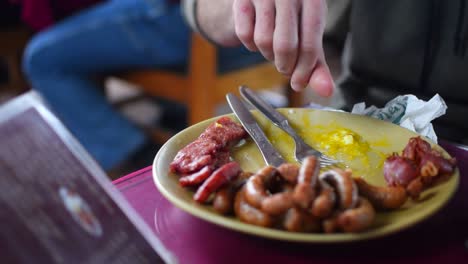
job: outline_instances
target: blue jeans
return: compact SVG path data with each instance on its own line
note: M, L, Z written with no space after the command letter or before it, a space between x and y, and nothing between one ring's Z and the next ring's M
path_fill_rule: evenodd
M23 67L33 89L37 90L46 100L50 107L80 142L105 170L113 168L142 146L146 140L144 133L112 107L106 99L103 88L95 80L96 76L124 70L133 70L141 68L157 68L181 65L186 62L188 52L189 30L184 23L178 5L169 4L164 0L111 0L81 12L46 30L37 34L29 44L24 55Z

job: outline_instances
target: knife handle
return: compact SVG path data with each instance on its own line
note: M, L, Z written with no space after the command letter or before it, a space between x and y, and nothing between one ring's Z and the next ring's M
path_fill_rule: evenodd
M289 121L285 117L269 104L266 102L259 96L252 91L252 90L245 86L240 86L239 89L241 95L251 104L256 108L269 119L278 127L282 129L286 132L296 140L303 141L297 134L293 128L289 125Z

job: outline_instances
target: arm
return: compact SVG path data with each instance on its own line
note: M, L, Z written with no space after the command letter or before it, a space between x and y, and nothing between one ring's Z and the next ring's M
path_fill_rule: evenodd
M325 60L322 44L327 9L325 0L192 0L186 0L186 6L192 4L192 9L186 13L192 17L192 24L195 29L207 38L221 45L232 46L241 43L252 51L259 51L267 59L274 62L278 71L291 78L291 87L298 92L308 85L313 88L316 93L323 96L328 96L332 94L334 84L329 70Z
M182 1L184 16L186 20L193 30L214 43L224 46L235 46L241 44L241 43L236 35L234 28L233 14L232 10L233 0L184 0Z

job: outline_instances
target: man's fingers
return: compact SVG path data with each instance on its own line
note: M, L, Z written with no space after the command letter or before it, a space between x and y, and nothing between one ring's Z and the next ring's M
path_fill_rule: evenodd
M254 41L257 48L262 54L265 58L271 61L274 59L273 48L273 34L275 26L275 8L274 1L268 0L259 0L254 2L255 8L256 13L255 14L256 19L255 24L254 37Z
M334 83L329 69L327 65L324 60L319 60L316 65L314 69L309 82L309 86L320 96L327 97L332 95L334 90Z
M257 48L254 42L254 36L255 14L255 10L254 6L250 0L235 0L233 5L233 9L235 30L237 36L244 46L251 51L257 51Z
M327 64L325 58L322 44L326 18L327 10L326 4L324 0L309 0L303 2L303 6L302 27L301 31L303 36L315 36L311 39L304 37L302 40L302 44L305 50L309 50L306 48L311 46L311 50L315 49L317 60L311 74L309 81L309 85L318 95L327 97L332 95L334 88L334 82Z
M273 46L275 62L275 65L278 71L288 76L292 75L297 59L298 52L299 27L298 23L299 5L297 0L276 0L276 25L273 40Z
M302 2L300 29L300 33L298 61L291 78L291 85L294 90L301 90L308 84L319 58L323 58L322 40L324 28L326 7L324 1L320 0L308 0Z

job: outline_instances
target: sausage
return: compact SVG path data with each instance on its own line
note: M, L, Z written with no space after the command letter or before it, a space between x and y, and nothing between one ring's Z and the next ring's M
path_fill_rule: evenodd
M417 178L411 181L406 188L406 191L409 196L414 200L418 199L421 192L425 189L425 185L423 184L422 179L424 177L417 177Z
M369 227L373 222L375 218L375 211L372 205L366 198L360 197L356 208L348 209L343 212L338 216L337 223L340 229L346 232L358 232L363 230Z
M317 160L315 156L310 156L305 158L300 168L298 178L298 182L294 190L293 194L293 198L296 204L301 208L306 209L310 206L312 202L315 197L315 188L317 184L317 175L320 168L317 164Z
M430 177L437 176L439 172L439 168L431 161L426 161L423 163L422 161L421 164L422 164L420 168L420 175L423 177Z
M386 159L384 163L384 177L387 183L392 186L407 186L411 180L417 177L419 173L417 164L413 161L398 155L394 154Z
M247 180L253 175L255 175L251 172L241 171L239 174L238 178L242 180Z
M234 186L229 185L221 188L216 192L213 202L213 206L214 210L221 214L225 215L229 214L233 212L233 207L235 194L236 192Z
M296 204L300 207L304 209L308 209L312 202L315 197L315 190L309 184L305 183L298 183L294 189L293 195L293 199L295 203Z
M333 188L326 182L322 180L319 180L319 185L321 189L319 194L315 200L313 201L312 206L310 212L315 216L319 218L325 218L331 214L334 208L336 201L336 195Z
M288 231L295 232L312 232L320 230L320 223L318 220L301 209L297 207L292 207L287 211L283 220L283 228Z
M261 205L261 209L262 211L271 215L277 215L281 214L285 212L294 205L294 202L292 196L292 192L280 192L275 194L274 194L265 198L262 202Z
M280 176L286 181L291 184L296 184L300 168L301 167L297 164L293 163L284 163L277 168L277 169Z
M344 209L353 208L356 204L358 200L358 190L356 185L351 175L351 170L346 170L344 171L340 169L335 169L324 172L318 178L329 183L334 187L337 192L339 199L339 204L340 208L344 210Z
M207 201L210 195L222 186L227 183L234 180L238 175L240 173L241 169L238 163L233 161L233 162L228 163L219 168L210 175L197 190L193 197L195 201L200 202L198 203L203 203Z
M396 209L402 206L406 202L407 198L406 190L401 186L388 186L382 187L378 186L374 186L370 184L361 178L354 178L355 182L358 187L360 195L368 199L376 208L383 209Z
M235 215L242 221L251 224L264 227L271 227L274 223L274 219L269 215L254 207L248 203L245 199L245 186L235 195L234 209Z
M184 176L180 178L179 179L179 184L184 187L189 186L194 186L198 185L202 183L211 175L212 171L212 170L211 166L206 166L201 169L201 170L189 175Z
M275 167L270 166L266 166L258 171L258 172L249 178L245 185L245 200L251 205L260 209L262 201L268 196L267 188L267 184L273 180L275 175L277 171Z
M296 207L293 207L288 210L285 216L283 225L284 227L287 231L298 232L302 231L302 219L300 210Z
M322 229L324 233L333 233L338 231L339 229L338 222L338 218L339 212L334 212L331 216L327 218L322 221Z

